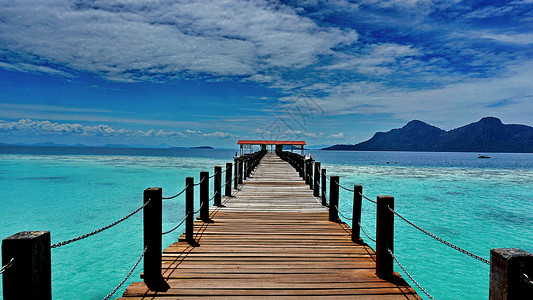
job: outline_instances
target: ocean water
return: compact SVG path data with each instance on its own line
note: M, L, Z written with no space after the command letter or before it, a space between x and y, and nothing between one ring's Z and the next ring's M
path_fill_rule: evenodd
M361 184L365 195L373 199L378 195L388 194L395 197L395 209L404 216L429 231L459 246L485 258L489 258L490 248L514 247L533 252L533 154L490 154L492 159L477 159L477 153L344 152L311 151L317 161L321 161L328 174L340 176L340 184L352 189L353 184ZM150 187L162 187L164 196L174 195L185 186L185 177L193 176L197 182L200 171L209 171L212 175L214 166L231 162L235 150L139 149L0 147L0 187L3 192L0 213L0 237L4 238L20 231L31 230L50 230L52 243L72 238L111 223L141 206L143 189ZM142 214L140 213L117 226L89 238L52 250L53 299L102 299L126 276L142 251ZM396 217L395 224L395 254L416 280L437 299L488 299L489 266L439 243ZM163 229L170 229L184 217L184 198L179 198L164 201ZM375 236L375 206L363 199L362 225L371 236ZM347 217L351 217L353 195L341 189L339 208ZM119 296L130 283L139 280L142 264L114 296ZM163 237L163 247L170 245L182 232L183 228ZM364 239L374 248L373 242ZM400 269L395 269L407 279Z

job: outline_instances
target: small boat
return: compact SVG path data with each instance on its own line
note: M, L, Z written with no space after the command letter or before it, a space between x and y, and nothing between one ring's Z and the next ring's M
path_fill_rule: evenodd
M479 155L478 154L478 158L491 158L491 156Z

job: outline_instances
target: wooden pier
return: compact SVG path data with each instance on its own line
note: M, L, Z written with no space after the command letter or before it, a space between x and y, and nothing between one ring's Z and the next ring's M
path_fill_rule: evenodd
M252 175L233 196L222 198L225 207L211 206L209 215L212 222L195 221L194 239L199 244L194 247L187 243L184 235L163 252L162 263L163 277L169 287L166 291L150 291L144 282L135 282L128 287L120 299L177 299L202 297L249 298L314 297L378 299L421 299L414 290L397 274L389 282L376 277L375 252L368 245L351 242L351 230L347 224L328 221L328 212L293 168L274 154L267 154Z

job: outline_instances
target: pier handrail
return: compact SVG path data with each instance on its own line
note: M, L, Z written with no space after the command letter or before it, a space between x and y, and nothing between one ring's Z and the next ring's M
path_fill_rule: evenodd
M239 158L239 161L245 161L247 166L241 165L238 172L231 178L232 163L227 163L224 171L217 165L212 176L205 172L200 172L201 180L195 184L193 178L187 177L185 188L175 195L168 197L162 197L162 188L150 188L145 190L143 204L137 209L120 219L110 224L78 237L52 244L50 242L50 233L45 231L21 232L4 239L2 245L3 250L2 255L3 261L9 260L0 270L0 274L4 277L4 300L15 299L19 296L18 292L23 289L31 290L31 294L41 299L51 299L51 259L50 250L84 239L104 231L121 223L144 209L144 224L145 244L142 252L133 267L124 278L104 299L110 298L128 279L144 258L145 270L144 278L147 285L154 290L162 289L161 256L161 236L173 232L186 221L186 227L185 232L189 243L195 247L196 243L190 234L193 226L192 217L208 208L209 202L214 199L216 205L220 205L221 189L237 178L247 177L251 175L267 151L259 151L245 158ZM187 211L183 220L170 230L163 232L161 228L162 213L161 204L163 199L172 199L177 197L186 192ZM200 185L201 202L198 210L193 211L194 199L193 188ZM210 178L214 178L214 192L211 198L203 198ZM41 263L32 263L30 270L18 268L16 262L20 261L24 262L37 260ZM225 185L221 185L221 174L226 173ZM32 251L20 251L29 247ZM231 196L231 185L229 185L229 196ZM19 257L20 253L26 255ZM237 191L237 183L234 187ZM206 218L201 219L206 222Z
M380 246L380 215L386 224L393 224L393 216L395 215L410 225L440 242L462 253L491 266L490 277L490 299L504 299L494 295L518 295L526 289L517 283L521 281L533 286L533 282L523 269L523 265L528 265L529 271L533 270L533 254L517 249L491 249L491 260L486 259L453 244L420 227L403 216L393 209L394 198L389 196L378 196L377 202L365 196L362 192L362 187L355 185L353 189L347 188L339 183L339 177L326 175L326 169L320 170L320 163L312 160L305 160L303 156L287 151L278 153L280 158L290 163L315 193L321 188L322 192L321 197L323 206L328 207L330 214L330 221L339 223L338 213L345 219L352 221L352 241L361 242L359 235L359 229L371 240L376 242L376 272L381 279L380 265L384 263L379 261L384 258L387 262L385 276L389 276L392 271L390 264L394 260L417 287L426 294L429 298L434 299L407 271L395 256L392 250L392 235L386 234L387 239L385 247ZM361 213L361 198L373 203L378 206L377 229L376 240L369 236L360 223ZM354 194L353 214L351 218L344 215L340 210L338 204L339 198L338 187ZM330 198L329 207L327 206L326 179L330 182ZM390 198L391 202L387 205L380 204L380 197ZM517 257L512 267L508 257ZM493 256L501 262L492 264ZM318 175L322 175L322 183L317 179ZM390 213L387 217L383 218L385 212ZM315 167L314 174L314 183L312 165ZM512 278L505 277L512 273ZM383 250L388 255L383 256ZM515 266L520 262L520 267ZM496 274L508 274L503 276ZM515 269L520 269L519 273Z
M137 213L150 203L151 199L150 200L129 214L118 220L110 224L95 230L89 233L78 236L78 237L63 241L53 244L50 247L51 249L56 248L75 242L82 240L91 236L97 234L115 226L116 225L126 220Z

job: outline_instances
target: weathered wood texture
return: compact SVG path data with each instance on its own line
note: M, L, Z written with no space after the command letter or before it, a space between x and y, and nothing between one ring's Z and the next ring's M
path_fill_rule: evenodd
M223 198L225 207L211 207L210 216L214 223L204 223L197 219L195 226L195 238L200 247L193 247L183 242L175 242L163 252L163 276L171 288L165 292L151 292L142 281L134 283L129 286L121 299L176 299L204 297L241 298L268 298L295 297L385 299L420 299L397 273L391 282L378 279L375 273L375 253L370 247L351 242L351 229L344 223L328 222L328 212L314 198L310 189L290 166L273 155L267 155L249 179L233 198Z

